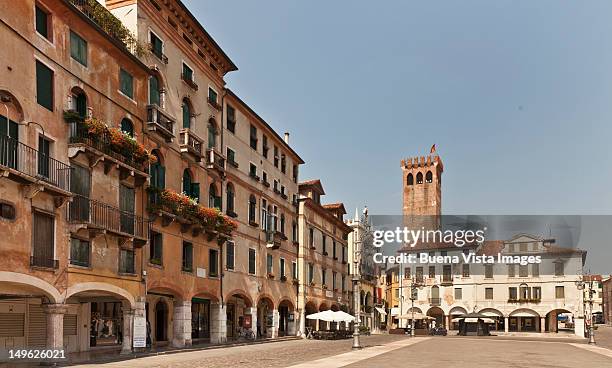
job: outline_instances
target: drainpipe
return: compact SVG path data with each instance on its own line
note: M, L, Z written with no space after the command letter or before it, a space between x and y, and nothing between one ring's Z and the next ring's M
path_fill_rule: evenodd
M224 305L223 282L223 279L225 274L224 270L223 253L223 245L221 245L219 253L220 255L220 286L219 284L220 292L220 297L221 307L225 306ZM219 125L220 127L220 140L221 154L223 151L223 143L224 145L223 136L223 130L224 122L223 124L224 110L224 102L226 91L224 87L221 97L221 120ZM221 198L221 208L223 208L223 181L222 179L220 192Z

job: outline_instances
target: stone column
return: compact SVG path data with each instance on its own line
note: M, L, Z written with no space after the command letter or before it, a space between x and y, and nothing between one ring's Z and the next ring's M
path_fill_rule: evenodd
M252 319L252 324L251 328L255 336L255 339L259 339L257 325L258 318L257 311L258 310L255 306L250 308L245 308L245 314L249 314L249 311ZM264 327L263 324L266 321L261 321L262 324L260 328L262 335Z
M446 318L446 326L445 326L447 330L450 330L451 322L451 315L447 315L445 316Z
M271 328L271 338L276 338L278 337L278 333L280 321L280 317L279 313L277 309L273 309L272 311L273 317L273 325Z
M133 322L134 310L129 307L124 307L123 312L123 336L122 349L120 353L123 355L132 353L132 346L133 326Z
M504 317L504 328L505 333L508 333L509 331L509 317Z
M298 335L299 335L305 338L307 336L306 333L306 325L305 310L303 307L300 311L299 316L299 328Z
M211 303L210 308L211 321L210 322L210 329L211 343L216 344L221 344L227 342L227 318L226 309L225 305L221 305L220 303Z
M64 304L42 304L43 310L46 315L47 329L47 340L46 347L49 349L63 349L63 319L67 309Z
M540 320L540 331L541 333L545 333L546 331L546 319L545 317L541 317Z
M187 301L175 301L173 305L174 309L173 318L173 333L172 346L174 347L181 348L187 346L191 346L192 342L191 337L191 300Z
M297 333L296 328L296 320L297 316L295 315L295 311L290 311L289 314L294 316L294 317L293 321L288 321L287 323L287 327L286 336L296 336Z
M521 324L522 320L523 317L517 317L517 331L519 332L523 331L522 330Z

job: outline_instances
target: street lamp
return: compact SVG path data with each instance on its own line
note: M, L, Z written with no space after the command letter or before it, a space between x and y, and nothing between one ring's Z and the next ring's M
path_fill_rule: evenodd
M420 280L416 280L416 273L413 278L412 276L411 279L410 289L411 311L412 315L411 324L411 331L410 333L411 337L415 337L415 322L414 315L415 311L414 306L414 301L418 299L418 289L422 288L422 286Z
M593 307L593 296L594 292L593 287L593 281L590 277L588 284L583 281L584 280L580 280L576 281L576 285L578 289L582 291L588 285L589 289L588 288L589 297L588 301L589 305L588 326L589 339L588 344L596 344L594 333ZM583 293L583 299L584 297L584 291ZM583 305L584 307L584 300Z

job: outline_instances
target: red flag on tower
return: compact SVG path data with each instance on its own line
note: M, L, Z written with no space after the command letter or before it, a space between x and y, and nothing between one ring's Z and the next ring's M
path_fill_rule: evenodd
M436 144L434 144L431 146L430 153L431 154L436 152Z

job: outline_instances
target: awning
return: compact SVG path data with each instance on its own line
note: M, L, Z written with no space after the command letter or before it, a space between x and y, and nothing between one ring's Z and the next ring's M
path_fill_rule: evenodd
M376 311L377 310L379 314L383 315L387 315L386 311L383 309L379 307L375 307Z

